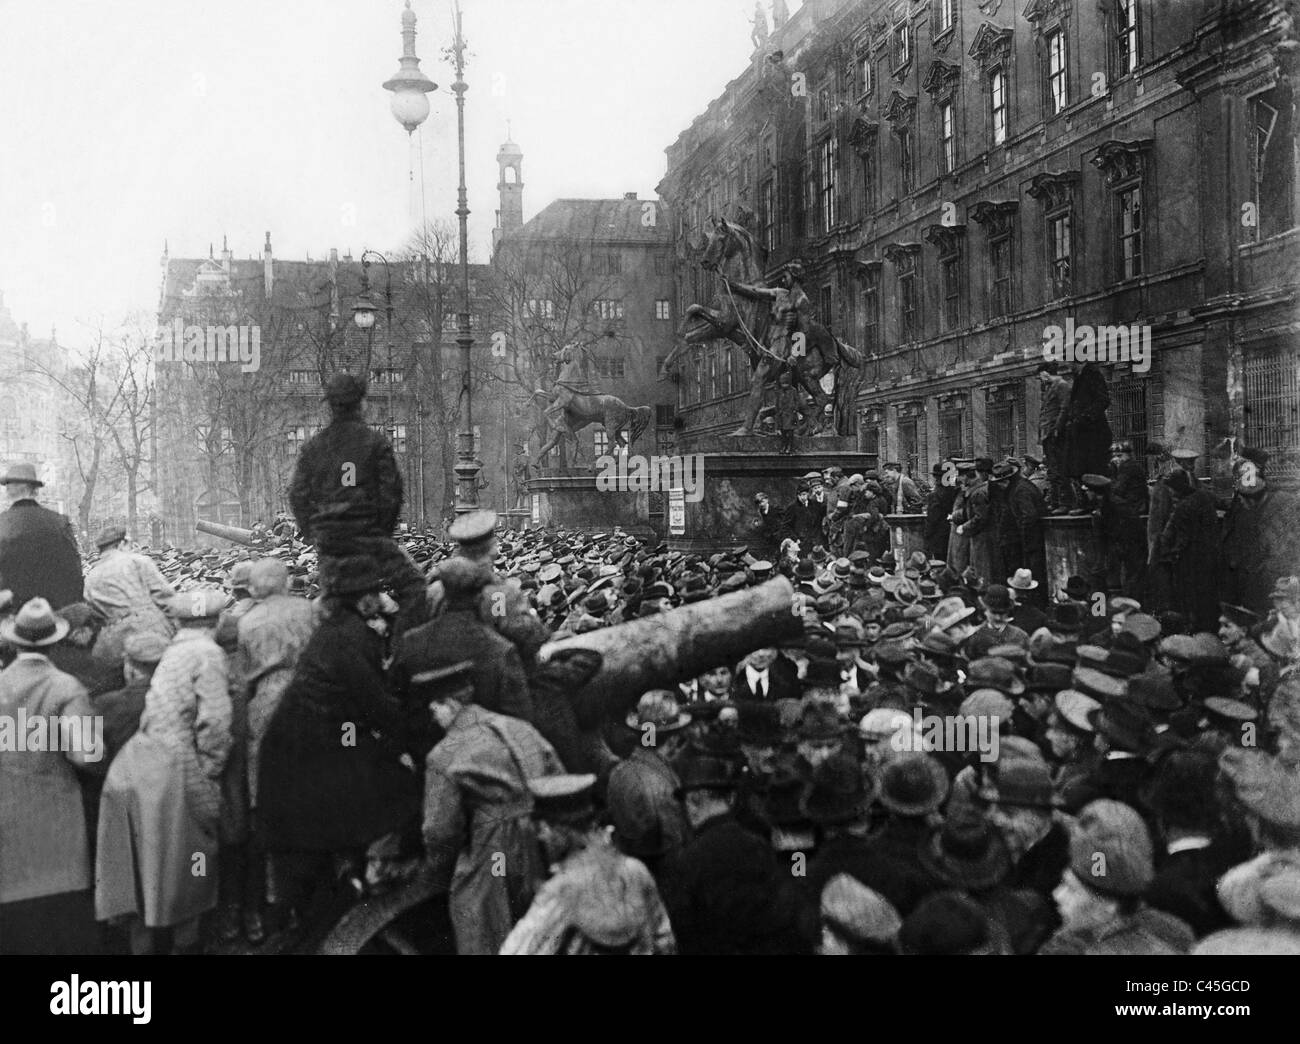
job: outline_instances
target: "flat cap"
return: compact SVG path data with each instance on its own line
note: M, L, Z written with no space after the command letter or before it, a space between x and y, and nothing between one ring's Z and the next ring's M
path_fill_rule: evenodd
M527 783L534 800L534 815L556 822L574 822L589 818L595 811L594 789L597 777L593 774L559 774L532 778Z
M101 548L124 540L126 536L126 532L125 528L119 525L110 525L102 529L95 539L96 547Z
M169 641L158 633L147 631L141 631L129 635L123 644L123 651L126 657L135 663L144 664L157 664L168 646Z

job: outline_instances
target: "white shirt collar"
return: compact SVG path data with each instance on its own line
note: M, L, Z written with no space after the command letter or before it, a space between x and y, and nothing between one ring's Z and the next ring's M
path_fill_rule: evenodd
M1182 838L1169 842L1167 846L1167 853L1171 855L1179 852L1197 850L1208 848L1212 843L1210 837L1195 835Z
M751 689L756 689L757 685L760 680L766 683L769 677L769 670L765 669L761 671L756 670L752 665L746 664L746 676Z

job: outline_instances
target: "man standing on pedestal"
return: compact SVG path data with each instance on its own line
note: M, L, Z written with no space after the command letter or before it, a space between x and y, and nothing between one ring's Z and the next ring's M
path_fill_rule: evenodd
M403 481L391 445L385 435L372 431L362 418L361 405L367 392L365 382L349 373L331 377L324 393L332 416L329 425L306 442L298 459L290 489L290 501L302 538L315 544L319 552L321 580L326 592L338 560L361 553L375 558L399 605L395 630L398 634L428 618L425 578L393 537L404 498Z

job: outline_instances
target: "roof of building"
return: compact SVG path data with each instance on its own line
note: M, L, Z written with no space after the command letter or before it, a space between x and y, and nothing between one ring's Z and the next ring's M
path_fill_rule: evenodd
M671 242L671 225L666 219L666 205L659 199L559 199L552 202L527 222L513 235L523 238L561 239L588 242L630 242L666 245ZM653 224L644 221L648 203L655 208Z

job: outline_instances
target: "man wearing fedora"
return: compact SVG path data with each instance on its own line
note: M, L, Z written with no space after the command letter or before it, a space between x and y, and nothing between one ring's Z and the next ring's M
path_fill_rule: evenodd
M1007 586L1000 584L990 584L979 599L985 615L985 622L966 641L963 647L968 659L973 661L987 656L990 649L996 646L1009 644L1028 645L1028 633L1011 623L1015 607Z
M1012 576L1007 578L1006 584L1008 588L1013 602L1012 623L1028 635L1032 635L1047 623L1047 614L1030 602L1031 593L1039 590L1041 586L1028 568L1017 568Z
M691 722L691 713L681 709L677 696L668 690L652 690L641 695L636 708L624 721L635 745L628 756L610 771L606 795L608 812L614 828L614 841L622 852L645 862L659 880L684 846L691 830L679 795L680 781L671 763L687 744L686 728Z
M1023 476L1017 463L1009 458L995 466L992 475L998 509L993 517L1001 563L1009 570L1027 568L1035 578L1047 579L1043 518L1047 513L1046 503L1040 491ZM1045 604L1041 588L1029 600Z
M95 722L95 711L84 688L75 678L56 669L44 653L67 634L68 626L42 597L25 603L16 615L0 623L0 638L19 651L14 661L0 673L0 723L8 725L12 739L16 722L29 721L21 732L24 742L33 722L45 722L50 729L59 729L59 722L77 723L81 742L43 743L40 748L0 743L0 955L35 954L91 954L99 951L93 904L91 859L78 768L102 772L105 766L103 736L81 726Z
M68 518L38 504L37 496L44 483L38 478L34 464L14 463L0 479L0 485L4 485L9 507L0 514L0 588L12 591L15 606L22 606L35 597L45 598L55 610L83 599L83 578L80 554L71 522Z

